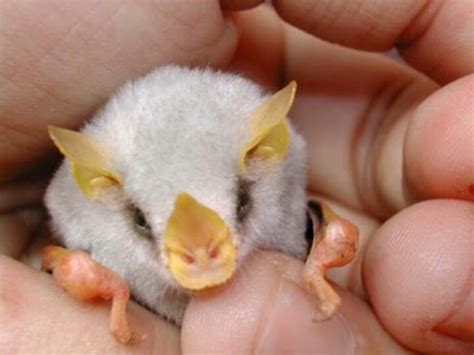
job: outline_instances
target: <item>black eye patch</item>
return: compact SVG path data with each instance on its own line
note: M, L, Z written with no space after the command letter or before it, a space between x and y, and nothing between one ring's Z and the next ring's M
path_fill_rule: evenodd
M238 183L237 192L237 203L236 210L237 218L239 222L243 222L246 218L250 212L252 208L252 200L250 190L251 186L251 182L243 180L244 179L239 179Z

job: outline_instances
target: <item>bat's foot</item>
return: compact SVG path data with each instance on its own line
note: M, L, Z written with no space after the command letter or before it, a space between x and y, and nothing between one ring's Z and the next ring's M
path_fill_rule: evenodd
M320 309L315 318L318 320L322 320L332 317L337 311L341 302L340 298L325 278L325 274L327 270L333 267L343 266L352 261L356 253L358 245L358 230L352 223L338 216L326 205L321 203L311 202L309 205L309 214L312 219L315 233L310 253L306 261L303 273L303 277L308 290L320 298Z
M130 295L129 289L125 281L115 273L102 265L96 262L86 253L82 251L72 251L56 246L48 246L43 249L43 268L52 272L53 276L59 285L69 293L73 297L80 300L89 300L101 298L107 300L112 298L112 306L110 322L110 329L117 341L123 344L129 343L132 337L132 332L128 324L126 308Z

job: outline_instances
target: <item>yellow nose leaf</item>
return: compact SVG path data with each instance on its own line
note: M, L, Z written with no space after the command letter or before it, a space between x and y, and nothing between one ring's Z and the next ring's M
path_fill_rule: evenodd
M169 218L165 232L165 252L167 259L167 265L171 274L182 287L193 290L197 290L218 285L228 280L235 273L237 251L234 243L230 237L228 228L220 216L213 210L201 204L188 194L180 193L175 202L174 210Z

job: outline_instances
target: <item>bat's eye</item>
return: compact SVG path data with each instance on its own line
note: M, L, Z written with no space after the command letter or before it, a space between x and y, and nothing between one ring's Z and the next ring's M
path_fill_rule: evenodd
M252 206L252 203L249 191L249 184L245 182L239 182L238 194L237 213L237 217L240 222L244 221L245 217L246 218L250 211Z
M136 208L134 212L134 223L137 230L142 234L146 236L150 236L151 234L151 228L146 219L143 213L140 209Z

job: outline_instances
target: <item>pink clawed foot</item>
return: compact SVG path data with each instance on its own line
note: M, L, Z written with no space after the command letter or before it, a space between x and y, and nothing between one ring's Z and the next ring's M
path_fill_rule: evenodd
M60 286L68 292L73 297L80 300L90 300L100 298L107 300L112 298L112 307L110 321L110 328L112 333L118 342L125 344L129 342L133 336L127 320L126 308L130 295L129 289L125 281L115 273L93 260L88 254L82 251L70 251L61 247L55 246L48 246L43 249L43 268L52 272L53 276Z
M320 300L320 312L316 315L316 319L321 320L327 319L334 315L340 306L341 300L339 296L330 285L325 278L326 271L331 268L345 265L352 261L356 253L358 245L358 230L352 223L338 216L330 209L325 205L321 203L323 219L319 221L314 221L312 224L318 226L313 241L310 253L306 261L303 273L304 282L310 292L317 295Z

